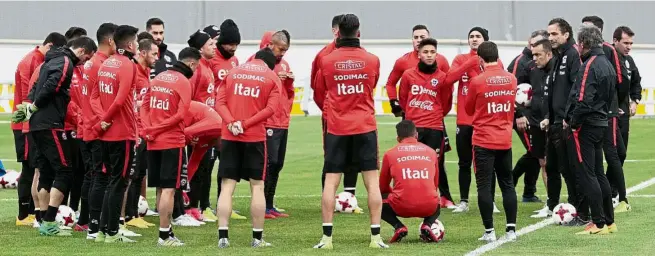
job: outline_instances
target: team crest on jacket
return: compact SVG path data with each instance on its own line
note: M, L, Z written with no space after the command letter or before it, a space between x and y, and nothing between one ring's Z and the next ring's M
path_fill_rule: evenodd
M270 138L273 134L273 130L271 129L267 129L267 134Z
M236 67L237 66L235 62L233 60L231 63L232 67Z
M438 80L435 78L434 77L431 81L431 85L434 87L436 87L438 84Z
M340 61L335 63L335 68L336 70L345 71L350 71L364 69L366 65L364 61L345 60L347 61Z
M67 137L65 131L63 134L62 132L62 140L65 140L63 141L67 140Z
M164 57L166 61L167 62L171 62L171 60L170 56L166 55Z
M283 71L287 71L287 67L286 64L281 64L281 66L283 70Z

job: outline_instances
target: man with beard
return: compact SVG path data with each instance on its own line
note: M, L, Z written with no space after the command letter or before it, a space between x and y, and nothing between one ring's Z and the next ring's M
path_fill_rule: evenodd
M168 47L164 42L164 21L158 18L150 18L146 23L146 32L150 33L153 36L155 44L157 44L159 51L159 60L155 64L155 68L151 69L150 74L150 79L152 79L158 74L165 71L173 65L176 61L176 56L166 47Z

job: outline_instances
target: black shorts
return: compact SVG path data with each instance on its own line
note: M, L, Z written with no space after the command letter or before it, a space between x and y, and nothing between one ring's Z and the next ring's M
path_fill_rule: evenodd
M59 172L72 172L73 168L70 154L71 150L71 143L76 142L63 131L47 130L42 130L40 131L35 131L31 132L36 145L38 154L35 156L36 160L36 168L39 168L40 172L46 175L53 175Z
M30 133L25 134L25 135L27 142L27 160L30 166L35 167L37 166L37 159L39 155L38 148L31 133Z
M531 155L539 159L544 159L546 150L546 132L542 130L537 126L530 126L528 130L524 131L520 131L516 129L517 134L520 138L521 141Z
M182 184L181 177L183 166L185 163L186 158L184 154L184 148L172 148L174 149L156 150L147 150L148 160L148 187L169 188L173 188L177 189L186 184Z
M266 175L266 163L267 159L266 152L266 145L265 141L259 142L246 142L223 140L221 142L221 155L218 170L218 177L236 180L238 183L241 179L246 180L264 180Z
M418 136L418 141L428 146L436 151L438 155L441 155L441 152L444 152L445 142L444 136L444 132L439 130L427 128L417 128Z
M135 166L136 166L134 175L132 175L132 179L142 178L146 176L147 172L147 145L146 141L143 140L138 138L137 143L135 155Z
M324 167L326 173L344 173L350 162L357 167L354 171L367 171L379 169L378 146L377 131L372 131L367 133L341 136L328 133L325 137L325 149L326 153Z
M22 162L27 159L27 152L28 148L26 148L27 140L26 136L22 132L21 130L13 130L15 149L17 160L17 162Z

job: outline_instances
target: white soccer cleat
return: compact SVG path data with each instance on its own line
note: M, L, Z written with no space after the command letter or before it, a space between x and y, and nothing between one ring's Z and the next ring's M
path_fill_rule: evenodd
M182 216L190 221L195 223L200 226L201 225L205 225L206 223L202 221L200 221L196 219L192 216L188 214L186 214L182 215Z
M180 216L173 220L172 224L176 226L191 227L199 227L200 225L198 222L186 217L183 215Z
M155 216L153 217L159 216L159 213L151 210L149 209L148 209L145 215L146 216L150 217L151 216Z
M551 216L552 216L552 210L551 212L547 206L539 210L536 214L529 216L532 218L547 218Z
M511 241L509 242L513 242L517 240L517 235L515 231L511 231L507 232L505 236L506 240Z
M496 241L497 240L496 238L495 231L491 231L490 233L485 232L482 237L478 239L479 241L492 242Z
M221 238L220 240L219 238L218 244L218 248L228 248L230 244L229 243L228 239L226 238Z
M546 204L543 205L545 206L537 210L534 210L533 213L540 213L538 212L545 210L543 209L548 209L548 205Z
M140 237L143 235L134 232L128 229L123 225L121 225L118 233L125 237Z
M501 213L501 212L497 207L494 201L493 206L493 213Z
M262 239L262 240L257 239L253 239L251 245L252 248L270 247L273 246L270 243L266 242Z
M86 237L86 240L90 240L95 241L95 240L97 237L98 233L94 233L92 234L88 233Z
M32 227L35 228L40 228L40 225L38 221L34 220Z
M462 201L457 206L452 212L455 213L460 213L467 212L469 211L469 207L468 202Z

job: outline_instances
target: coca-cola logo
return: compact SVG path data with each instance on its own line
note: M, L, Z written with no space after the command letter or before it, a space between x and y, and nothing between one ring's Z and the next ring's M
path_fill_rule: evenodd
M424 101L418 100L415 98L410 101L409 106L410 107L418 108L423 110L432 111L434 110L434 106L433 108L434 103L432 101L426 100Z

